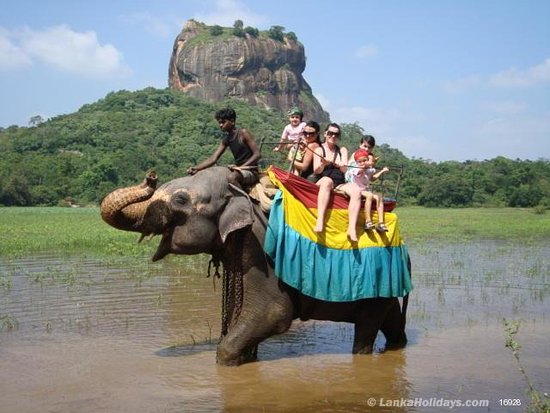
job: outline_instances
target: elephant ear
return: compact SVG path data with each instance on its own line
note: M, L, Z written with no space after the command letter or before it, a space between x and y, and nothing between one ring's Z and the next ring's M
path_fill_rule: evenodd
M254 219L252 203L248 195L241 189L232 184L229 184L229 201L220 217L218 226L222 242L225 243L227 236L232 232L253 224Z

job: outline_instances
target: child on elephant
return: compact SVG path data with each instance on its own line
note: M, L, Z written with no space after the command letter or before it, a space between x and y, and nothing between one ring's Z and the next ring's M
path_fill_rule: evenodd
M198 165L189 168L187 171L191 176L203 169L213 166L223 154L228 147L229 147L234 157L236 169L235 174L236 181L249 187L258 181L258 162L261 157L259 148L252 135L247 129L241 128L236 128L236 112L231 108L225 108L216 112L215 116L220 128L224 133L223 138L219 145L212 155Z
M300 142L305 124L303 120L303 111L296 107L294 107L288 111L289 123L285 127L281 135L279 144L272 150L276 152L279 151L285 147L285 146L290 149L296 144Z
M299 174L294 165L295 161L301 162L305 153L299 145L303 137L303 130L306 124L303 120L303 111L296 107L294 107L288 112L289 122L285 127L281 135L279 143L273 150L275 152L279 151L285 148L289 149L287 159L291 164L291 168L292 172L298 175Z
M374 181L380 178L380 176L389 171L388 167L382 168L378 173L374 167L376 160L367 150L360 148L354 153L354 157L356 165L348 168L347 174L350 182L360 187L362 196L366 198L364 206L365 221L364 230L370 230L375 229L380 232L385 232L389 230L384 223L384 209L383 198L381 194L373 193L370 188L369 184ZM376 227L372 222L371 212L373 199L375 203L378 216L378 224Z

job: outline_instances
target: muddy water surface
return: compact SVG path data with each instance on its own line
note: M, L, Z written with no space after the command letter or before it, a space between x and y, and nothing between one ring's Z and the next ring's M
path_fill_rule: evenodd
M170 257L159 263L44 257L0 262L0 412L280 412L445 411L440 405L459 402L473 406L456 408L452 411L523 411L528 402L527 385L510 350L505 348L504 319L522 321L516 339L521 345L520 359L536 389L550 393L550 265L550 242L532 246L492 243L411 248L415 288L411 295L407 333L411 342L405 349L366 356L350 355L353 332L351 325L326 322L296 322L289 333L269 339L260 346L258 362L235 368L223 368L215 366L215 344L219 335L221 283L205 278L207 265L192 258ZM383 348L383 337L378 337L377 348Z

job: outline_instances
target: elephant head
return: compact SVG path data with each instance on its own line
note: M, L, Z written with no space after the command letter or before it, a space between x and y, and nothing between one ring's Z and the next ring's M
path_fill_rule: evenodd
M155 190L157 176L153 173L149 173L141 185L116 190L106 196L101 204L101 216L106 223L118 229L142 233L142 237L159 234L162 238L158 248L153 257L153 261L159 260L169 253L182 254L210 253L214 256L219 256L230 233L250 225L254 221L251 202L245 192L238 186L232 183L230 170L225 167L214 167L200 171L195 175L175 179L164 184Z

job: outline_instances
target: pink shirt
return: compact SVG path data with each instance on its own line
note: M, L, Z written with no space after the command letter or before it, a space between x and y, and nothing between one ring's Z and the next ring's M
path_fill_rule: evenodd
M305 122L301 122L297 127L293 127L291 124L287 124L284 129L283 132L283 139L293 142L291 143L295 143L299 142L301 136L300 136L306 123Z

